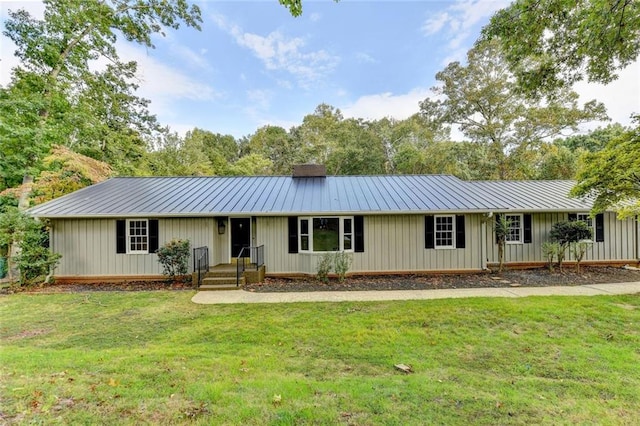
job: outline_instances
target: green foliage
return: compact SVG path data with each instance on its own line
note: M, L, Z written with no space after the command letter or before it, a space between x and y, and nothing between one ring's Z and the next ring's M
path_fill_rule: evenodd
M485 158L490 164L486 169L489 174L483 179L520 179L533 177L534 173L530 166L537 157L539 148L546 138L552 137L567 129L575 129L579 123L606 117L604 106L594 101L578 107L578 94L568 89L557 93L552 97L541 99L532 99L522 94L514 81L500 45L496 41L480 43L467 53L467 66L455 61L435 76L441 84L431 89L438 99L425 99L420 105L421 113L428 122L441 123L448 126L457 125L462 133L472 141L485 147Z
M617 211L619 218L630 217L640 213L640 116L635 116L635 127L610 140L604 148L597 152L585 153L580 160L577 176L577 184L571 191L571 196L582 197L595 196L593 212L602 212L609 209Z
M568 87L586 75L590 81L608 83L617 78L616 70L623 68L635 61L640 51L638 32L640 25L640 7L636 0L582 0L576 1L554 0L517 0L493 16L488 26L483 29L483 39L497 39L504 47L505 57L516 76L520 87L528 93L554 92L562 88Z
M559 245L559 249L557 253L559 269L562 269L562 264L567 249L571 244L578 243L579 241L591 239L592 235L592 231L586 223L582 221L561 221L553 224L549 235L550 240Z
M163 274L169 276L172 280L177 275L185 275L188 271L188 263L190 255L190 240L173 239L158 249L156 253L158 258L158 262L163 266Z
M571 244L571 252L576 260L576 269L579 274L580 271L580 265L586 253L593 243L593 241L589 240L583 240Z
M560 245L556 242L544 241L541 247L543 257L546 259L548 268L551 271L553 271L553 265L554 259L558 254L560 250Z
M502 272L503 268L504 260L504 256L506 241L508 235L510 231L510 221L506 219L505 215L501 215L495 220L493 220L493 227L498 247L499 268L499 272Z
M351 254L343 251L341 252L336 252L333 257L334 269L338 277L340 282L344 281L347 273L351 266L353 259Z
M3 118L0 134L3 144L0 156L3 165L2 176L5 187L12 187L20 183L22 175L34 175L40 171L41 161L49 152L54 143L72 147L75 151L109 163L117 170L127 173L134 172L146 150L148 140L161 131L154 117L148 111L148 101L136 96L136 62L121 62L115 44L118 37L153 48L152 37L163 32L164 28L177 28L183 23L197 29L201 20L199 7L189 5L186 0L167 1L159 0L86 1L80 2L69 0L45 0L44 19L36 19L23 9L9 12L3 33L15 43L19 65L12 70L12 81L6 89L0 89L0 114ZM100 58L105 65L97 70L94 66L96 58Z
M340 282L344 281L353 261L352 254L343 251L341 252L328 252L323 254L318 263L316 269L316 278L321 281L327 283L329 280L329 273L333 270L336 274Z
M328 280L328 276L330 272L333 265L333 254L329 252L323 254L318 263L316 269L316 278L321 281L327 283L329 279Z
M14 278L11 273L14 266L19 270L19 281L21 285L29 285L41 280L54 269L62 256L49 250L49 238L48 229L40 222L14 208L8 210L0 216L0 246L4 252L8 253L8 262L9 277Z

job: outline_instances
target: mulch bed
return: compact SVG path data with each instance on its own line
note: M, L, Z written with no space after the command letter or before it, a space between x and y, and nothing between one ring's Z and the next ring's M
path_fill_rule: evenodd
M299 279L267 278L264 283L246 285L244 290L259 292L294 292L317 291L351 291L374 290L416 290L499 287L533 287L556 286L569 286L599 283L634 282L640 281L640 271L628 270L623 268L607 267L582 267L579 274L572 267L563 270L550 272L546 269L508 270L498 273L491 273L448 275L443 274L423 275L361 276L348 277L342 284L335 278L326 283L312 278Z
M333 278L327 284L312 277L295 279L275 278L268 278L262 283L245 285L244 290L256 292L288 292L333 291L392 290L415 290L500 287L523 287L566 286L602 283L631 282L640 282L640 271L614 267L582 267L578 274L573 267L567 267L562 271L551 272L546 269L508 270L498 273L460 274L357 276L348 277L343 283ZM63 284L24 288L23 289L5 288L1 292L6 294L18 291L32 293L70 293L100 291L145 291L168 290L174 291L195 290L190 281L131 281L123 283L106 282Z

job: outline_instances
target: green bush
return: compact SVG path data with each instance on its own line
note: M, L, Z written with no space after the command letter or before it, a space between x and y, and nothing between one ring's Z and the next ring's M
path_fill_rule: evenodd
M558 266L561 271L562 268L562 263L564 259L567 248L572 244L584 240L589 240L592 236L591 230L585 222L581 221L561 221L554 224L553 225L549 235L551 241L559 244L559 249L557 254L558 260Z
M556 242L544 241L541 247L543 256L547 261L549 270L553 272L553 263L554 259L558 254L560 249L560 245Z
M190 253L190 240L173 239L157 250L158 261L163 265L163 274L168 276L173 279L177 275L182 275L187 274L188 268L188 264Z
M338 252L334 254L334 269L338 277L340 282L343 282L346 276L346 274L350 268L352 263L352 258L351 254L347 253L343 252Z
M328 281L328 275L331 270L333 263L333 253L324 253L317 265L317 271L316 275L317 279L325 283L329 282Z
M9 207L0 217L0 247L2 252L7 254L7 267L10 274L13 267L17 267L19 274L18 278L21 285L29 285L44 279L58 263L61 256L49 250L49 233L45 224L21 212L17 208ZM19 253L14 257L10 257L13 252Z

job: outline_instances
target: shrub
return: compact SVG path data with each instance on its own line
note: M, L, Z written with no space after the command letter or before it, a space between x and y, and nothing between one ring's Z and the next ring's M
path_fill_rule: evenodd
M333 263L333 253L325 253L321 258L317 266L317 273L316 275L317 279L325 283L329 282L328 281L328 275L332 267Z
M582 240L575 243L572 243L571 247L571 251L574 256L576 260L576 269L579 274L580 270L580 264L584 257L588 248L594 243L590 240Z
M346 274L350 268L352 263L352 258L351 254L343 252L338 252L334 254L334 269L338 277L340 282L343 282L346 276Z
M553 272L553 263L554 259L558 254L560 249L560 245L555 242L545 241L542 245L542 252L543 256L547 261L549 270Z
M49 233L45 224L21 212L17 208L9 207L0 217L0 246L3 252L7 253L7 268L10 280L14 278L12 269L17 267L19 273L18 277L21 285L27 285L35 283L38 279L48 275L57 264L61 256L49 250Z
M188 262L190 254L190 244L189 240L173 239L157 250L158 260L163 265L163 274L168 276L173 279L177 275L183 275L187 273L188 269Z
M553 225L549 235L551 241L559 244L559 249L557 254L558 260L558 266L561 271L562 269L562 264L567 249L572 243L576 243L582 240L590 240L592 235L591 230L585 222L581 221L562 221L554 224Z

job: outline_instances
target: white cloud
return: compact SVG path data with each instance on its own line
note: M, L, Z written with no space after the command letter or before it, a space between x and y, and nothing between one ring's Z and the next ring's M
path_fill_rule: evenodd
M460 49L464 44L473 42L468 38L477 36L475 29L477 24L484 21L491 16L498 10L507 6L510 2L507 0L459 0L450 6L446 10L435 15L427 18L421 29L425 36L429 36L440 33L444 31L444 35L448 41L447 46L449 49L456 50ZM459 56L457 54L448 56Z
M140 79L140 91L147 96L156 96L187 99L194 100L210 100L220 96L211 86L199 82L193 79L183 71L165 64L153 57L148 55L147 51L143 48L129 44L122 43L118 43L118 51L122 60L128 61L132 60L138 62L138 76Z
M239 26L228 22L224 16L215 15L211 18L217 26L232 36L237 44L248 49L263 62L267 70L274 71L284 71L294 76L301 87L309 87L312 83L317 81L333 71L339 62L339 58L324 50L305 51L306 41L302 38L297 37L289 38L279 31L274 31L265 36L246 32Z
M356 58L359 62L364 63L376 63L377 61L370 55L366 53L362 52L358 52L357 54L356 52Z
M316 22L320 20L322 16L319 13L315 12L317 13L312 13L309 18L311 22Z
M425 35L429 35L437 33L448 23L450 22L450 17L448 13L444 12L440 12L434 16L429 17L422 26L422 30Z
M581 102L587 102L594 99L604 103L607 108L607 112L613 122L618 122L624 125L630 125L631 121L630 117L631 113L640 113L640 59L619 72L619 78L608 85L590 83L582 81L574 85L574 90L579 93ZM606 125L606 123L595 122L586 127L589 129L595 128L599 125Z
M270 102L273 96L273 92L269 90L256 89L254 90L249 90L246 92L247 98L250 102L253 108L267 110L270 106Z
M423 100L430 95L430 90L427 88L413 88L409 93L395 95L388 92L362 96L353 103L344 107L339 107L345 117L371 119L381 119L386 117L390 117L401 120L409 117L419 111L419 102Z

